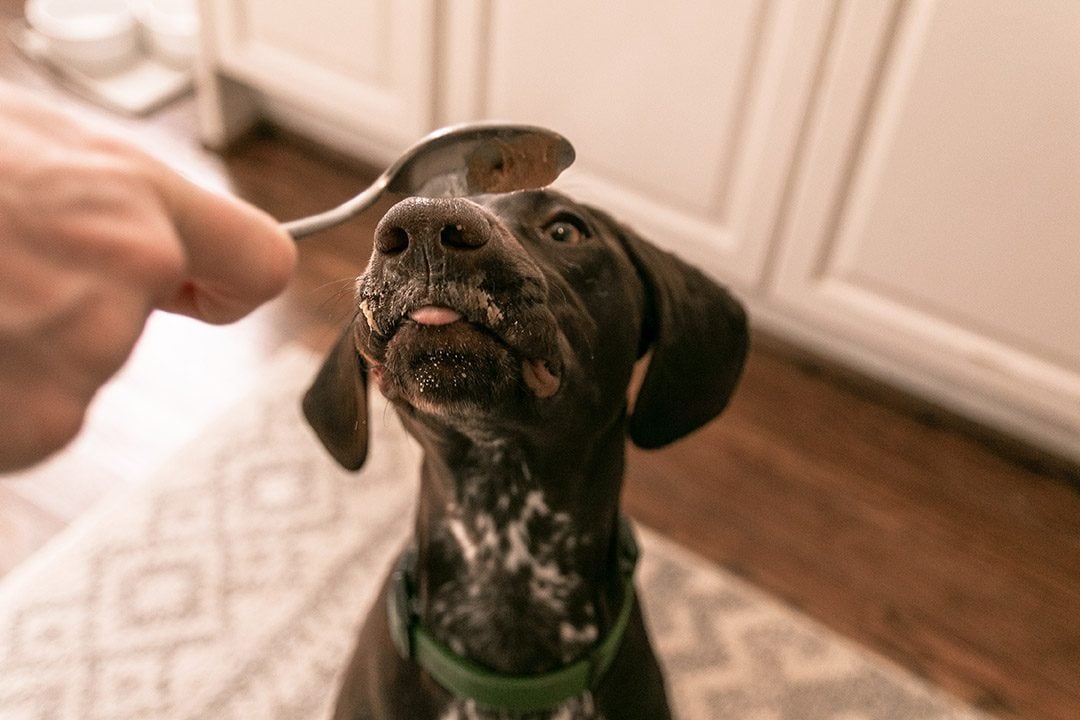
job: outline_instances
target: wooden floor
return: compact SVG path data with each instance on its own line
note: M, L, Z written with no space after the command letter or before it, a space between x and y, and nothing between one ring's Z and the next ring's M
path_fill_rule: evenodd
M632 450L625 502L633 515L834 628L965 699L1004 717L1063 720L1080 718L1080 469L972 427L942 412L759 334L752 350L743 383L727 415L702 432L658 453ZM328 345L348 307L351 280L362 268L370 247L371 219L303 241L298 275L284 296L238 324L218 329L163 315L154 317L132 363L102 392L80 441L57 459L0 483L0 575L28 556L110 490L136 483L235 400L280 347L296 341L320 350ZM128 130L186 171L239 193L283 220L328 207L352 195L374 176L371 170L330 157L299 140L268 131L248 137L222 158L203 153L193 139L194 111L188 101L155 116L149 124L127 123ZM0 75L54 93L40 78L0 48ZM21 3L2 0L0 13L12 14Z

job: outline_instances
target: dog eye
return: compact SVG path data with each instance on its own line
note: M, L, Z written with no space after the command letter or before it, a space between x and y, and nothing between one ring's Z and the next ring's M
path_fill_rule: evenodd
M589 237L590 233L588 227L582 219L574 215L565 213L557 216L542 228L543 234L556 242L572 244L576 244Z

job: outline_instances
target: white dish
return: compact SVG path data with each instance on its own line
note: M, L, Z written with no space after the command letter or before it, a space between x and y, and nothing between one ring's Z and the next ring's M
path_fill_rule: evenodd
M127 0L28 0L24 8L28 23L48 43L50 54L88 74L105 75L119 71L135 62L140 52L138 24Z
M8 27L8 35L14 47L47 72L62 85L74 93L112 111L131 116L141 116L150 113L189 91L192 86L192 72L160 61L156 57L140 54L132 65L106 75L91 75L54 56L48 41L25 22L19 21Z
M132 9L144 30L144 35L150 50L162 60L181 67L188 67L192 63L197 49L199 25L197 3L193 0L130 0Z

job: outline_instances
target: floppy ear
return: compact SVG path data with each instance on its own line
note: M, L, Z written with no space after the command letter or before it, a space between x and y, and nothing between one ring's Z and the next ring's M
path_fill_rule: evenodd
M366 368L355 348L353 329L350 324L326 358L313 383L303 398L303 411L309 423L330 453L341 465L350 470L359 470L366 458L368 442Z
M629 434L635 444L644 448L657 448L672 442L699 428L718 415L727 405L742 370L749 342L746 314L741 304L723 288L696 269L673 255L662 251L630 232L623 232L623 243L643 282L647 294L641 353L652 347L653 353L630 417Z

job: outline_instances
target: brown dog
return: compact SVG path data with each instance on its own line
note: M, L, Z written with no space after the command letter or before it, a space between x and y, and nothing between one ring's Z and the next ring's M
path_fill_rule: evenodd
M745 313L729 294L698 271L646 242L608 216L549 190L465 198L405 200L390 209L377 228L373 255L357 286L357 313L304 399L305 415L329 450L346 468L360 468L366 453L366 384L369 375L424 450L414 536L363 628L333 716L343 720L403 720L497 718L650 720L670 717L662 676L651 648L631 579L635 551L618 512L627 436L642 448L661 447L702 426L725 408L741 370L748 344ZM651 349L652 356L631 413L626 392L635 362Z

